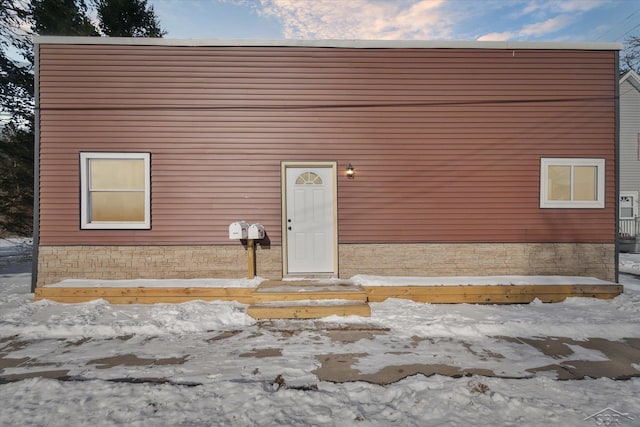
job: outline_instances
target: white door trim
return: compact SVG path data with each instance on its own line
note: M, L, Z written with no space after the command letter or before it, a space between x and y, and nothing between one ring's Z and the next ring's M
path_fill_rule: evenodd
M283 276L289 275L288 264L288 244L287 221L287 194L286 173L288 168L306 167L323 168L330 168L332 176L333 204L333 272L330 273L334 276L338 276L338 234L337 211L337 162L331 161L281 161L281 207L282 227L281 231L282 239L282 248Z

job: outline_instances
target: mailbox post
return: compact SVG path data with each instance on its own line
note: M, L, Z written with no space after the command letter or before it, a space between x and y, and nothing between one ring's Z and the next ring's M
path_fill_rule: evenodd
M248 263L249 279L253 279L255 276L256 267L255 248L255 240L259 240L264 238L265 233L264 228L261 224L256 223L249 226L248 231Z
M248 262L248 278L252 280L255 276L256 265L255 258L255 248L254 239L247 239Z
M248 262L248 275L249 279L253 279L256 274L255 241L265 238L265 232L264 227L260 224L253 224L250 226L244 221L237 221L229 225L229 239L236 240L247 240Z

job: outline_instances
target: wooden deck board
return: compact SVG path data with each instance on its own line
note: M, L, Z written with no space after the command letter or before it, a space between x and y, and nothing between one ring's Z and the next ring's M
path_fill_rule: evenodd
M64 303L79 303L103 298L113 304L179 303L196 300L213 301L235 301L246 304L251 304L267 302L327 299L339 299L357 302L381 302L389 298L399 298L428 303L528 303L537 298L544 302L558 302L570 297L588 297L604 299L611 299L623 292L623 287L617 284L603 285L491 285L429 286L364 286L361 291L353 290L353 287L345 286L343 291L314 289L307 283L303 283L306 289L303 293L290 282L283 282L291 287L291 292L281 292L282 282L275 281L267 286L273 291L266 291L260 288L145 288L91 287L83 288L41 287L36 289L34 300L46 299Z
M251 305L247 310L247 314L256 319L307 319L327 317L332 315L343 316L356 315L358 316L369 317L371 312L368 304L364 302L359 302L355 303L344 304L310 305L289 305L285 303L280 305L268 304L259 304Z
M35 290L34 300L48 299L59 302L68 303L85 302L98 299L102 299L115 304L141 304L164 303L178 303L196 300L210 301L214 300L227 301L236 301L242 303L252 303L254 288L123 288L114 287L84 288L40 287Z
M359 301L365 303L367 302L367 295L363 288L347 282L337 283L324 283L297 281L267 281L260 284L255 290L253 297L255 303L272 302L283 301L281 302L307 300L344 300Z
M367 294L363 291L359 292L311 292L307 293L293 292L289 293L285 292L278 292L264 293L256 292L251 296L256 303L264 302L287 301L312 300L331 299L337 299L367 302Z
M291 280L268 280L263 282L259 285L258 290L267 291L272 288L281 287L311 287L309 288L318 287L338 287L348 289L360 288L347 280L341 281L329 282L325 283L317 281Z
M417 302L442 303L528 303L537 298L544 302L559 302L569 297L590 297L604 299L611 299L623 292L622 285L611 284L613 285L492 285L480 286L474 285L452 286L417 286L385 287L381 286L371 287L363 286L370 302L381 302L389 298L403 298L413 300Z

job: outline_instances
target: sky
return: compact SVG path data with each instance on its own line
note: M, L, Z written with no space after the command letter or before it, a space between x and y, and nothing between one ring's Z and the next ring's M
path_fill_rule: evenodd
M359 39L382 40L443 40L614 42L623 42L629 35L640 35L640 0L149 0L169 38L260 39Z
M640 0L147 0L153 6L162 28L168 31L164 38L187 39L348 39L381 40L535 41L586 42L623 42L630 36L640 36ZM95 10L89 13L95 19Z

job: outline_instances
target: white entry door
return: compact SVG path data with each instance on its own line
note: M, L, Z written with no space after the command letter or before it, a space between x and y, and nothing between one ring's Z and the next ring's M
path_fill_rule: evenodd
M628 237L636 237L639 233L637 219L639 215L638 210L638 191L624 191L620 192L619 201L619 227L618 231L621 237L623 236Z
M283 163L284 197L283 206L284 244L286 260L284 274L337 273L336 251L337 251L335 180L336 167L335 163L292 163Z

